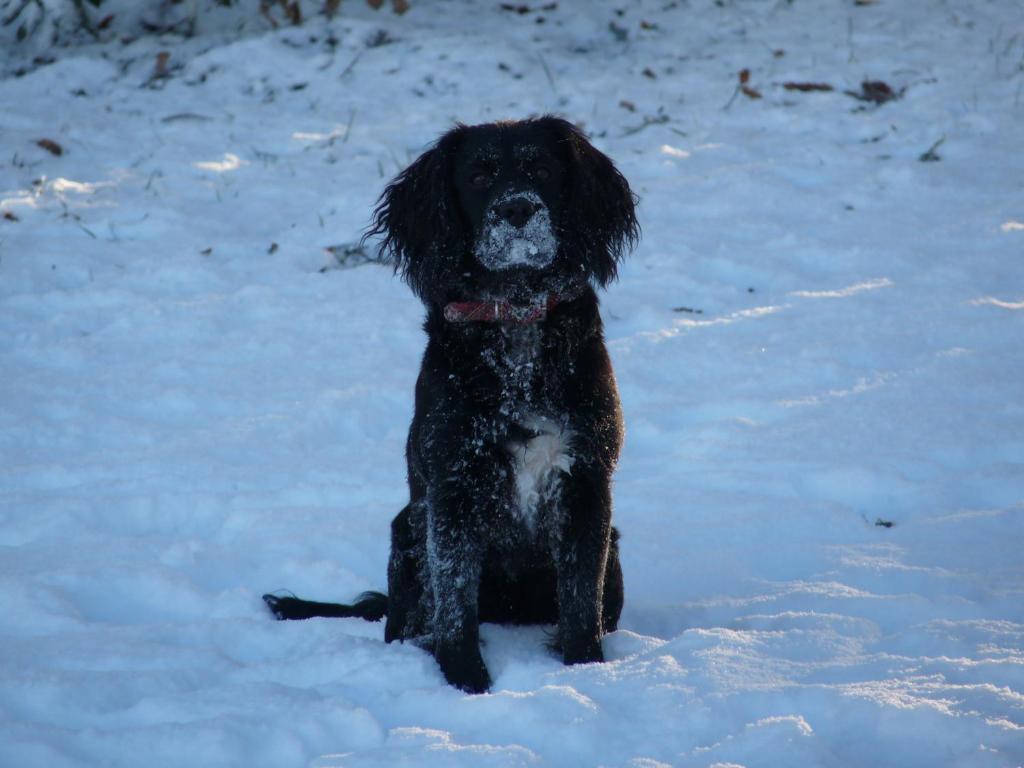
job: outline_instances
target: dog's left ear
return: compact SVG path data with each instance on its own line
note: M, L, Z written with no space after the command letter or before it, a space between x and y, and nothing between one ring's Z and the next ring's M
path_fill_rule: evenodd
M463 250L465 236L451 180L451 167L464 127L460 125L447 133L388 184L378 201L371 224L362 238L383 235L381 252L392 259L395 268L418 296L425 299L430 285L444 284L440 277L449 262Z
M578 258L597 283L603 287L615 278L619 261L639 241L640 229L635 210L638 200L631 190L628 183L609 158L594 147L576 126L560 118L546 117L540 120L557 133L568 155L570 179L566 200L567 218L566 226L570 229L568 241L575 244L579 252L571 254L571 258Z

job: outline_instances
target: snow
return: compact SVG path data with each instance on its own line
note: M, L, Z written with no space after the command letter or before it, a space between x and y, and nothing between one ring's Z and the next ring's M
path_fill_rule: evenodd
M55 63L28 67L13 44L0 59L0 383L0 766L397 766L1018 766L1024 763L1024 356L1024 146L1024 14L1015 0L949 0L927 3L746 0L618 3L560 0L556 9L519 15L471 0L414 1L404 17L345 2L339 17L261 33L255 10L239 35L228 23L187 40L169 35L54 49ZM355 620L272 621L259 595L279 588L330 601L384 586L390 520L406 501L403 448L423 339L421 305L388 269L372 263L341 270L326 249L356 242L385 183L451 125L548 112L579 120L639 193L644 238L603 298L603 313L628 431L614 491L627 597L620 630L604 639L607 663L566 668L545 647L547 628L482 627L493 692L471 697L447 686L429 655L410 644L383 644L383 626ZM903 96L880 105L852 99L864 80L882 80ZM786 91L787 81L831 83L832 92ZM737 91L742 69L760 100ZM170 52L166 75L154 77L160 51ZM60 144L60 157L36 144L41 138Z

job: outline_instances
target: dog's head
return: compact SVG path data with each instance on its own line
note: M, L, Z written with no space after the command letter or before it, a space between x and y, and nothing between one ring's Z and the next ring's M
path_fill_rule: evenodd
M383 235L383 247L415 292L424 300L440 302L466 297L520 296L560 291L591 282L603 286L615 277L619 260L639 236L634 197L626 181L606 156L593 147L575 126L554 116L528 120L457 127L447 133L387 186L379 201L368 235Z

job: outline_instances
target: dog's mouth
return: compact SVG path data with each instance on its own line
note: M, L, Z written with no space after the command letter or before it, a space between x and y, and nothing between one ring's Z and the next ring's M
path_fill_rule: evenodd
M536 269L547 267L554 261L558 248L558 243L548 209L536 195L528 195L523 198L534 206L532 214L524 221L504 219L498 212L501 201L488 211L481 233L474 247L474 254L483 266L492 271L498 271L524 267Z

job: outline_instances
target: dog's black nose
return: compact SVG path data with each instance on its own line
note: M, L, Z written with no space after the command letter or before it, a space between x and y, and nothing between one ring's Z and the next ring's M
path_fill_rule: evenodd
M504 201L496 206L495 211L499 219L508 222L517 228L522 228L538 209L539 205L525 198L519 197L515 197Z

